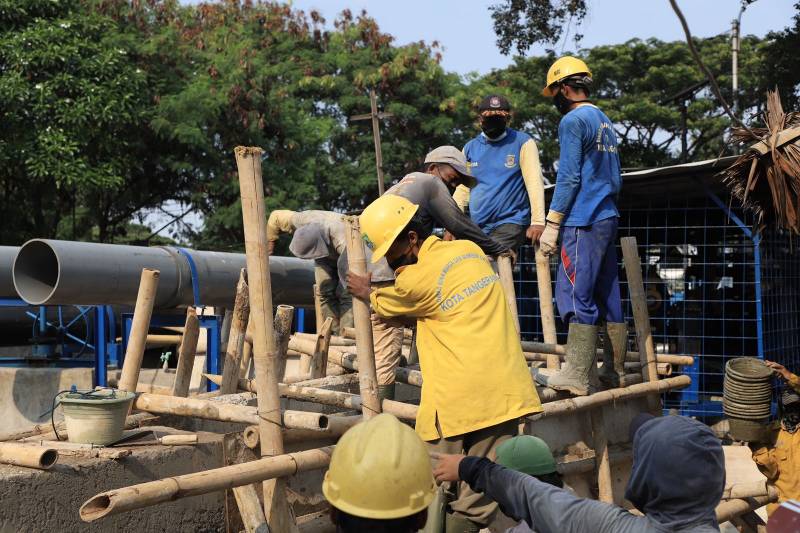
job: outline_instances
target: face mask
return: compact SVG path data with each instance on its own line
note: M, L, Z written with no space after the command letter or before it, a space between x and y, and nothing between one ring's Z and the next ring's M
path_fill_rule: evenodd
M481 128L485 135L490 139L495 139L504 133L506 128L506 118L501 115L492 115L481 118Z
M795 407L790 410L785 411L783 415L781 420L781 424L784 430L790 433L794 433L800 425L800 409Z
M559 90L553 98L553 103L554 105L562 115L566 115L570 110L571 106L574 102L566 97Z
M387 262L391 269L395 271L402 267L415 264L417 261L417 257L411 253L411 247L410 244L406 251L395 259L390 261L387 258Z

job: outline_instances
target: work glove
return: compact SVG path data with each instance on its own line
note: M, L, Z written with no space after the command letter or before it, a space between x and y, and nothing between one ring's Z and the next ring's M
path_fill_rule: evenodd
M563 220L564 215L558 212L550 211L547 216L546 225L539 240L540 249L544 255L548 257L556 253L558 249L558 239L561 221Z

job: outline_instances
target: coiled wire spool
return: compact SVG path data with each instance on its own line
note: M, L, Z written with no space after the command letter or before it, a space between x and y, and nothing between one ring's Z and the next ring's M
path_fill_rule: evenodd
M726 363L723 390L723 409L725 414L729 419L731 435L736 439L748 441L759 440L765 424L769 418L771 410L772 388L771 382L772 372L760 359L749 357L734 358Z

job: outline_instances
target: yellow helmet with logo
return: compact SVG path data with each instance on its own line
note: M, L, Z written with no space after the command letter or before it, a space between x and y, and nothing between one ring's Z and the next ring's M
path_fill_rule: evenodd
M592 76L592 74L585 62L580 59L570 56L564 56L555 61L548 70L546 85L542 91L542 95L550 97L554 96L556 92L554 85L571 76L581 74Z
M426 508L432 500L435 492L435 484L426 446L415 432L392 415L384 413L351 428L342 436L335 448L322 485L323 494L331 505L344 512L357 517L386 520L410 516Z
M419 207L403 197L392 194L385 194L367 206L359 217L359 222L362 239L372 252L371 262L375 263L385 256L387 251L403 229L410 222Z

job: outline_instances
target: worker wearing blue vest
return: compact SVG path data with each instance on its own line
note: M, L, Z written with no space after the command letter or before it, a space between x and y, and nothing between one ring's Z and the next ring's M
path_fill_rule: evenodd
M588 99L592 81L590 69L578 58L566 56L559 59L549 69L543 95L553 97L554 104L563 115L559 125L560 156L556 185L539 246L545 255L557 253L559 232L561 236L560 262L556 286L556 301L562 320L570 325L564 367L553 376L537 371L536 380L543 385L578 395L587 395L594 386L595 362L599 325L603 326L605 335L603 364L599 378L606 387L616 387L621 385L627 348L627 329L622 312L618 279L616 240L619 213L616 204L621 185L620 166L615 133L610 119Z
M453 197L462 209L468 204L471 217L482 230L505 248L514 250L529 240L536 242L545 228L544 187L536 142L527 134L508 127L511 116L511 107L505 96L491 95L483 99L479 105L480 123L482 133L467 143L463 150L476 183L470 190L460 185Z

